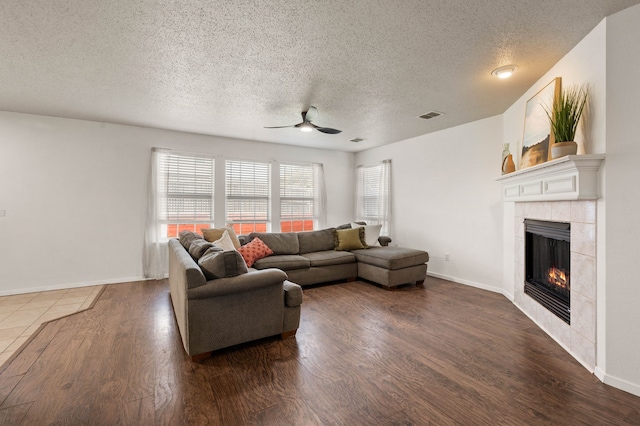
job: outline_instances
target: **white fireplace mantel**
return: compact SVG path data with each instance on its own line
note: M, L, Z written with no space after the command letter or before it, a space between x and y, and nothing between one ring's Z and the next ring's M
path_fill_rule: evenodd
M588 155L569 155L534 166L504 175L495 180L502 181L503 201L523 202L536 201L583 200L592 200L598 198L598 173L602 162L605 158L605 154L592 154Z

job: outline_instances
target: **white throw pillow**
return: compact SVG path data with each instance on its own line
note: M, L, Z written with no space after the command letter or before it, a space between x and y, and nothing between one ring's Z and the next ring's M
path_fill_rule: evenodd
M362 225L355 223L351 223L352 228L365 227L365 241L368 246L380 246L378 239L380 235L382 224L374 225Z
M213 242L214 245L221 248L225 251L235 250L235 247L232 240L229 235L228 231L226 230L225 230L222 235L219 239Z

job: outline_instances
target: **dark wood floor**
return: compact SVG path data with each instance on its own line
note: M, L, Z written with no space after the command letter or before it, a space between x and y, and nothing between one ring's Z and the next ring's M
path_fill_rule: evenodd
M305 289L301 327L295 339L270 339L219 352L201 364L193 364L184 353L173 316L166 281L109 285L91 310L48 323L13 361L0 370L0 423L15 425L68 424L72 425L155 424L169 425L242 424L291 425L491 424L640 425L640 399L599 382L507 300L500 295L428 277L424 288L410 286L391 292L361 281Z

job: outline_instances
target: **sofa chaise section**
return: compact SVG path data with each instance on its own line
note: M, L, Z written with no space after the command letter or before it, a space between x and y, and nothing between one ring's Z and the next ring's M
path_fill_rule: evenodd
M352 251L357 259L358 269L358 276L367 280L375 282L387 288L394 288L402 284L414 282L418 285L422 285L425 279L427 270L427 263L429 259L428 253L424 251L409 248L395 247L374 247L367 249L363 249Z

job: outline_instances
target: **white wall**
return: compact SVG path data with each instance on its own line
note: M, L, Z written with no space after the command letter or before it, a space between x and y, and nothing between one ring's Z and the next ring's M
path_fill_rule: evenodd
M354 208L354 154L348 153L255 142L136 127L5 112L0 112L0 210L6 210L6 217L0 217L0 295L107 282L116 282L137 279L142 276L142 246L145 211L147 206L147 185L151 146L214 154L240 159L324 162L328 196L327 224L336 225L351 221Z
M638 219L640 208L640 196L637 189L640 174L640 78L640 6L635 6L607 18L607 117L606 236L606 364L602 365L604 372L604 381L640 396L640 279L637 265L640 252L640 225Z
M427 250L430 255L428 270L430 274L455 281L501 292L502 270L502 204L500 187L494 179L500 175L501 159L502 122L500 116L490 118L369 150L356 154L356 165L367 164L386 159L392 159L392 213L391 236L397 245ZM445 253L450 253L450 261L444 261Z

